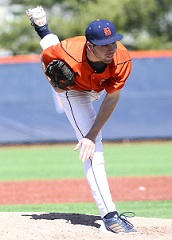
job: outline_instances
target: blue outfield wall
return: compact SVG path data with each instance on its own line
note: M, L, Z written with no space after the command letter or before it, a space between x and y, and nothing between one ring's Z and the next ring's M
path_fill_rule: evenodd
M0 144L17 143L51 142L66 141L76 141L75 134L58 102L57 96L55 94L42 73L40 62L25 62L23 63L8 63L0 64ZM133 67L132 72L123 89L121 95L119 102L114 112L102 130L104 140L142 139L167 138L172 138L172 57L162 58L152 58L143 58L133 59ZM99 101L94 104L97 111L102 101Z

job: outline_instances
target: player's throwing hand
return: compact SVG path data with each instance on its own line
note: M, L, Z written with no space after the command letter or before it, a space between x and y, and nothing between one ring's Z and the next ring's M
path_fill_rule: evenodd
M85 162L93 157L95 150L95 143L91 141L91 140L87 138L84 138L80 140L76 146L74 150L78 150L80 146L81 148L79 158L82 159L82 162Z

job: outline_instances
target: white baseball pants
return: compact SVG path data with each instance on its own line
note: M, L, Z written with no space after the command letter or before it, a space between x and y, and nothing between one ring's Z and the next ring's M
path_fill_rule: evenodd
M96 117L95 110L92 103L93 100L98 100L100 97L100 93L92 91L91 92L87 91L79 91L71 90L59 94L64 110L69 120L75 131L78 140L82 139L87 133L90 129ZM116 209L111 196L107 179L104 165L104 161L102 141L102 136L100 131L96 139L95 147L95 151L94 155L92 159L84 163L83 164L86 177L92 192L92 195L94 199L102 217L103 217L109 212L115 211Z

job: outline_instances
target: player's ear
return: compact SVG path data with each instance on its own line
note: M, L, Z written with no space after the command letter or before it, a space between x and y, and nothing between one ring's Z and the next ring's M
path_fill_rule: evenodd
M88 50L91 51L93 50L93 44L91 42L87 41L86 44Z

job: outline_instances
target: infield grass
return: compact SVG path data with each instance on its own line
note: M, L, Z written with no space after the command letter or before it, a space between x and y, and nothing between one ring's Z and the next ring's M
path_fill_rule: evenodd
M0 181L18 180L49 179L84 178L84 175L81 160L78 159L79 151L75 152L73 150L75 145L71 144L67 145L56 144L58 145L41 145L9 147L0 147ZM159 142L148 142L144 143L136 143L114 144L104 144L106 170L109 177L118 176L163 176L172 175L172 142L163 143Z
M69 213L84 214L88 214L99 215L99 213L95 204L93 203L78 203L76 204L48 204L20 205L8 205L0 206L0 212L34 212L55 213ZM120 213L129 211L133 211L136 215L138 217L160 218L168 218L170 219L172 215L172 201L141 201L137 202L116 202L116 205L119 212Z

